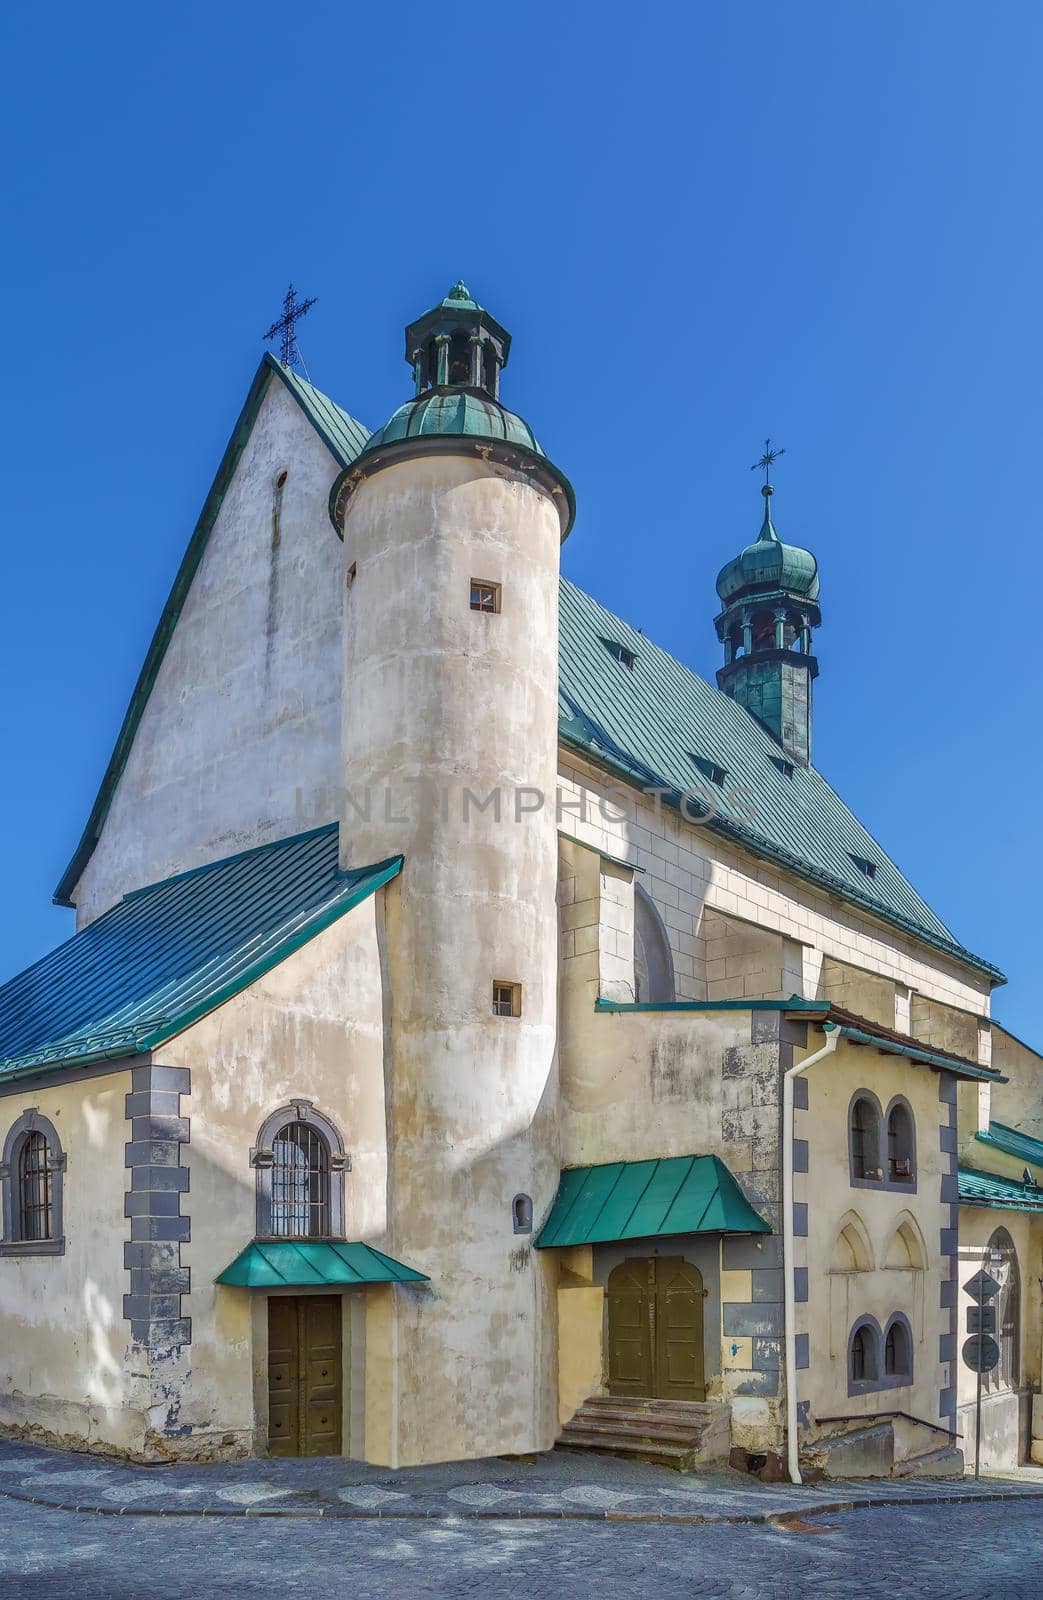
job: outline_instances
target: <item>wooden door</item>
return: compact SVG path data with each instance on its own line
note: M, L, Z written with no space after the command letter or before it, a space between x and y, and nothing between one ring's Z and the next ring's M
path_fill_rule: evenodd
M705 1399L703 1332L703 1281L698 1269L679 1258L631 1258L613 1270L608 1281L608 1385L611 1395L639 1398L664 1398L700 1401Z
M342 1380L342 1302L340 1296L271 1297L268 1302L269 1344L268 1370L269 1390L269 1453L274 1456L317 1456L341 1454Z
M607 1292L608 1314L609 1389L612 1396L647 1397L653 1394L652 1330L649 1289L649 1267L654 1268L654 1262L639 1259L625 1261L610 1273Z
M654 1330L655 1334L655 1395L663 1398L701 1401L705 1399L703 1324L703 1282L699 1270L681 1258L659 1258L656 1262Z

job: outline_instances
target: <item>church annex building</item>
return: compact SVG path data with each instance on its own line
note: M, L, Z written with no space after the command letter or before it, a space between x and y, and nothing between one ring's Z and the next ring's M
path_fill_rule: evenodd
M1042 1458L1043 1097L1039 1056L990 1017L999 971L958 942L812 763L812 701L821 596L816 558L777 535L767 480L760 533L717 577L722 665L714 688L559 575L560 551L576 516L570 481L499 395L512 337L460 284L405 331L414 394L373 434L295 371L293 341L262 361L175 580L85 830L55 897L77 912L76 935L0 989L0 1427L9 1434L146 1461L337 1453L391 1466L547 1450L557 1441L695 1465L717 1461L852 1473L958 1472L974 1447L974 1378L960 1360L970 1305L962 1286L984 1265L996 1281L997 1363L986 1379L980 1452L986 1466Z

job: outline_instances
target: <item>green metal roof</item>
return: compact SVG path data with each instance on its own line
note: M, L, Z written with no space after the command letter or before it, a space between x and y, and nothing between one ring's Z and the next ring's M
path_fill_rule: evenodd
M435 436L473 437L507 442L542 457L546 455L528 424L521 418L490 398L484 398L466 389L432 389L411 399L397 409L385 425L370 437L364 453L370 453L388 444L407 439Z
M748 849L875 914L1002 983L999 969L963 948L816 769L797 765L788 777L775 764L780 747L748 712L563 578L561 586L560 733L563 740L609 771L639 786L656 785L680 797L698 776L691 756L700 755L726 768L730 782L755 796L756 817L746 817L747 798L726 787L714 792L720 813L711 826ZM159 623L81 841L54 894L57 904L71 905L77 882L96 846L163 657L268 383L277 376L294 396L343 469L351 465L369 438L365 428L268 354L263 359ZM637 656L632 673L606 650L603 639L613 639ZM877 871L871 880L853 864L852 855L875 862Z
M813 554L805 549L782 543L774 527L770 513L770 486L766 487L763 523L757 540L721 570L716 582L717 592L723 602L730 603L745 591L785 591L817 599L819 592L818 565Z
M298 1241L254 1241L215 1279L218 1284L252 1288L323 1286L362 1286L381 1283L427 1282L427 1276L360 1242L302 1240Z
M694 789L697 796L713 795L717 813L707 826L956 957L1001 982L1004 975L961 945L817 770L796 763L789 777L774 763L781 746L742 706L715 688L567 580L562 579L560 615L560 732L564 741L638 787L659 787L678 798ZM711 785L694 765L693 756L705 757L727 770L727 785ZM632 670L609 653L605 639L620 645L636 657ZM854 865L852 855L876 862L875 876L870 879Z
M726 1166L716 1156L690 1156L564 1169L552 1210L535 1241L538 1248L562 1247L663 1236L711 1232L759 1233L772 1231L767 1223L754 1211Z
M123 1057L156 1048L253 982L400 872L402 857L344 873L338 866L338 827L332 825L253 849L138 890L0 989L0 1082L43 1067L79 1065Z
M89 818L75 852L53 895L57 905L73 906L72 895L100 837L118 783L161 664L222 505L271 381L282 381L342 469L356 458L369 439L369 431L326 396L266 352L257 370L245 404L235 426L169 594L132 695Z
M976 1139L980 1142L1022 1161L1043 1168L1043 1142L1029 1135L997 1122L990 1121L988 1133L976 1133Z
M1043 1187L1027 1185L1021 1181L961 1166L958 1170L958 1189L960 1203L1036 1213L1043 1213Z

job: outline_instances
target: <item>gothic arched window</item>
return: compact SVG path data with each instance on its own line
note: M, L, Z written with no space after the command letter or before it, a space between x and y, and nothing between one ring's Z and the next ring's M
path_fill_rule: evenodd
M64 1252L63 1221L63 1184L66 1158L53 1124L33 1108L24 1112L12 1126L5 1141L0 1172L3 1202L3 1235L0 1254L59 1254Z
M851 1183L860 1184L880 1181L883 1175L880 1169L880 1146L881 1116L879 1103L869 1091L859 1090L852 1100L849 1113L849 1134Z
M886 1123L887 1151L887 1177L889 1182L911 1186L915 1186L915 1136L912 1112L905 1099L895 1098L888 1109Z
M888 1323L884 1341L884 1377L897 1386L912 1382L913 1368L913 1354L911 1332L906 1318L900 1314L895 1314Z
M878 1387L880 1378L880 1329L872 1317L864 1317L855 1324L850 1334L848 1348L848 1383L849 1393L863 1392Z
M638 1003L660 1004L673 1001L675 997L673 961L668 936L652 900L640 886L634 884L634 942L635 998Z
M257 1236L265 1238L339 1238L344 1236L344 1173L350 1169L350 1161L337 1128L307 1101L298 1100L269 1117L259 1133L257 1146L251 1151L251 1163L257 1174Z

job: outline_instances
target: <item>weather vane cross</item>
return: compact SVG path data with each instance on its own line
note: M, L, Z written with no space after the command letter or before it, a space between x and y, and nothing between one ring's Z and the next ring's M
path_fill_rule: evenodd
M296 298L296 291L291 283L284 298L282 316L273 323L263 336L265 342L280 339L280 359L283 367L291 367L297 364L299 356L295 330L295 323L304 316L316 302L314 297L298 302Z
M770 438L765 440L765 449L761 458L750 469L754 471L763 470L765 474L765 485L770 484L770 470L775 461L785 452L785 448L772 449Z

